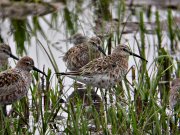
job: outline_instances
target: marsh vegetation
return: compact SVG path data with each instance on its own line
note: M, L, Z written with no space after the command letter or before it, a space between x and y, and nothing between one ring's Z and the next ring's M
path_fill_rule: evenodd
M0 41L9 44L13 52L20 57L27 55L33 58L36 66L47 74L47 78L35 72L32 73L33 77L32 84L27 96L21 100L7 107L7 117L4 117L1 112L0 125L0 134L79 134L143 134L180 134L180 108L173 109L169 105L169 93L172 80L180 77L180 47L179 43L180 37L180 2L176 0L172 0L172 2L159 2L153 0L146 2L142 0L127 1L125 0L90 0L86 1L80 0L46 0L30 0L23 2L23 0L3 0L0 4ZM122 81L116 86L107 91L107 101L106 105L104 99L105 89L98 89L96 94L91 87L87 87L73 80L63 76L58 76L54 73L61 72L65 72L67 68L63 62L62 57L67 50L74 45L63 41L78 32L90 37L95 36L101 37L103 44L103 48L107 54L111 54L112 50L119 44L125 44L129 46L133 52L137 53L148 60L148 62L142 61L133 57L129 58L129 68L132 67L126 77L128 81ZM10 64L13 68L16 62L11 59ZM109 22L110 26L105 24Z

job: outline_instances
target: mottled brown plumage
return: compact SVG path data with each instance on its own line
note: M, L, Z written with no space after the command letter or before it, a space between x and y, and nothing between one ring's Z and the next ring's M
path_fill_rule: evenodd
M11 49L7 44L1 43L0 44L0 71L3 71L7 69L8 65L8 58L12 57L13 58L17 60L19 59L11 53Z
M71 78L76 79L76 80L86 84L91 85L95 87L104 88L108 88L112 87L118 82L123 79L127 72L128 68L128 63L129 55L133 55L142 59L145 60L145 59L131 52L128 46L124 45L118 45L113 51L111 55L101 58L95 59L84 66L77 71L75 71L64 73L60 73L60 75L66 75Z
M66 53L63 58L63 60L66 64L67 68L72 71L76 71L78 70L92 60L96 58L99 58L101 54L100 51L103 51L100 46L101 46L101 40L97 37L93 37L87 42L85 42L81 44L75 46L69 49ZM103 54L105 54L104 51Z
M14 102L20 99L26 95L31 83L32 79L30 71L33 70L37 71L43 74L45 74L34 66L34 62L30 57L26 56L22 58L17 62L17 63L16 67L12 69L7 70L0 73L0 104L4 105L13 103Z

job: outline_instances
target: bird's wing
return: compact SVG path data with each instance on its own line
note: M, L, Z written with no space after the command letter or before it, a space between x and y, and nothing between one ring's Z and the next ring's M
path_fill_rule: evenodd
M87 45L82 44L78 44L80 45L77 45L69 49L65 54L63 58L63 59L66 63L67 59L71 59L72 57L75 58L79 58L80 55L83 55L81 54L88 51L88 49Z
M107 57L95 59L87 64L83 67L80 69L81 74L84 75L90 75L97 74L106 73L110 70L111 70L116 67L116 62L115 62L113 58L112 60L112 56L105 56Z
M108 55L110 56L106 56L102 58L95 59L90 62L81 68L80 67L79 71L75 71L63 73L59 73L62 75L76 75L74 76L79 75L86 76L91 75L104 73L108 73L110 69L111 70L114 70L112 69L116 68L116 64L115 60L116 62L115 58L116 60L115 56L113 59L112 56Z
M11 93L16 90L19 84L25 84L24 79L22 79L22 76L16 72L13 72L13 70L6 70L8 71L1 72L0 75L0 96L5 95L9 93Z

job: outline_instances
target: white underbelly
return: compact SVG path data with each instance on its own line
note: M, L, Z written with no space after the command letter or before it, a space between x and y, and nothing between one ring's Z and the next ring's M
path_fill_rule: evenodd
M88 85L90 85L94 87L102 88L106 88L106 89L114 86L117 82L117 80L115 81L116 80L111 78L107 75L95 75L93 76L85 76L87 77L79 76L78 77L72 76L68 76L71 78L80 82L84 83Z

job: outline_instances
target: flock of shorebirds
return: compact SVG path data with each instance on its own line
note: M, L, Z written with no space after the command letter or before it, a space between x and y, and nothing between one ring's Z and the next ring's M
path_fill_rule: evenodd
M128 46L124 45L120 45L116 46L111 54L106 56L106 54L102 48L102 40L98 37L93 37L89 38L78 33L67 39L75 45L68 50L65 54L63 58L69 72L61 73L56 73L59 75L64 75L83 83L93 87L103 88L108 89L114 86L125 77L128 71L128 60L130 55L132 55L146 61L148 61L138 55L132 52ZM9 46L1 42L0 47L0 105L6 105L11 104L16 101L20 99L26 95L31 84L32 78L30 71L34 70L46 76L46 74L34 66L34 62L32 58L25 56L20 59L13 55ZM180 79L175 79L172 84L172 87L170 93L170 106L173 107L178 103L180 98L179 94L180 84ZM15 67L11 69L7 69L8 65L8 59L10 57L18 61Z

